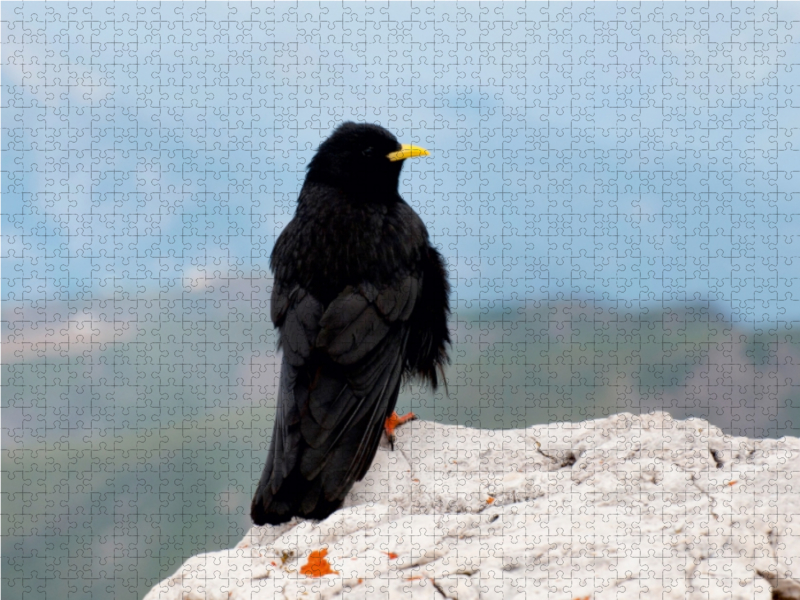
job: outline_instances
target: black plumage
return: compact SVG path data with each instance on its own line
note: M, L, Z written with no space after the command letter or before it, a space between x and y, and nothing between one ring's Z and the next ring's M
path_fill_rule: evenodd
M294 217L278 238L270 262L275 280L271 300L271 318L278 331L283 354L273 435L266 464L251 505L251 517L256 524L276 524L297 517L324 519L337 509L355 482L362 479L374 459L386 419L393 413L403 379L417 374L435 389L448 359L449 286L442 256L431 246L425 225L398 193L399 177L405 158L428 154L424 149L400 145L393 134L376 125L344 123L326 140L310 163Z

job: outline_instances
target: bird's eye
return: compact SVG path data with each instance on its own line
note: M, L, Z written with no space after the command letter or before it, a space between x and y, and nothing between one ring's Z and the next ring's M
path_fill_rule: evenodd
M373 149L372 147L368 147L362 151L363 156L367 157L371 157L373 154Z

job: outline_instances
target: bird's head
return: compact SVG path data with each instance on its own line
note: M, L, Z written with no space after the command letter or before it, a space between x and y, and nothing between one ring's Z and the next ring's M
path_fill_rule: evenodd
M377 200L397 190L400 172L405 159L417 156L428 156L428 151L422 148L406 145L401 145L393 134L378 125L347 122L339 126L320 146L316 154L308 166L307 180L336 186L357 196L366 195Z

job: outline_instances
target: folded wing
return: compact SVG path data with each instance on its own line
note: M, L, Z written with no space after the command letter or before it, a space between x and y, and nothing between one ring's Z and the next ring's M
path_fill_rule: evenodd
M324 518L339 506L354 482L363 478L375 455L386 417L394 410L406 361L409 322L421 290L421 276L410 274L381 287L369 284L347 287L326 307L300 286L287 286L276 283L272 297L271 316L279 331L283 357L275 425L268 458L252 504L251 513L256 524L285 522L295 515L311 518Z

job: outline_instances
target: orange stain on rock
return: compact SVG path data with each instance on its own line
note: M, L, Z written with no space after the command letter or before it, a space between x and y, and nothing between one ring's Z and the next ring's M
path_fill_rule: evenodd
M330 564L326 559L328 549L323 549L316 551L312 551L309 556L308 561L305 565L301 566L300 571L301 574L309 577L320 577L331 574L339 574L339 572L332 569Z
M486 504L491 504L496 500L493 497L489 497L486 502L488 503Z
M390 559L396 559L398 558L398 554L391 552L384 552L389 558Z
M728 486L732 486L736 484L739 481L735 480L733 480L727 483Z

